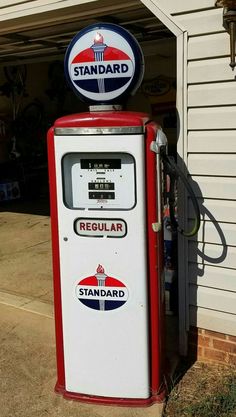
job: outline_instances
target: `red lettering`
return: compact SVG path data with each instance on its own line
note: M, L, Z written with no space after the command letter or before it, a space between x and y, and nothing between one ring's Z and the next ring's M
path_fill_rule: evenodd
M122 231L120 232L124 231L121 229L123 229L123 225L119 223L117 223L117 231Z
M84 223L80 222L79 224L80 228L80 230L85 230L85 223L83 222Z
M91 230L91 223L87 222L86 225L86 230L92 231Z
M97 224L96 223L92 223L92 230L95 231L97 230Z

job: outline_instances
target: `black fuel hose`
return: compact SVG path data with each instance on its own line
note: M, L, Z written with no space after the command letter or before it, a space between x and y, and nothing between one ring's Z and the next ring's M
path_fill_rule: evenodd
M197 234L200 226L200 211L197 199L191 186L189 182L181 170L175 162L173 158L163 153L162 158L165 171L170 177L170 187L169 198L170 218L172 226L174 229L179 231L183 236L187 237L191 237ZM175 183L179 177L182 181L189 194L195 213L194 225L191 231L186 231L179 227L177 220L176 220L174 207L175 199L174 193Z

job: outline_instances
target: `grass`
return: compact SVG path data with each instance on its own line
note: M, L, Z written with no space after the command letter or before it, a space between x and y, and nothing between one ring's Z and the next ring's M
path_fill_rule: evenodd
M232 368L206 364L197 363L187 370L183 376L181 374L177 377L178 381L170 392L164 413L164 417L236 417L236 368Z

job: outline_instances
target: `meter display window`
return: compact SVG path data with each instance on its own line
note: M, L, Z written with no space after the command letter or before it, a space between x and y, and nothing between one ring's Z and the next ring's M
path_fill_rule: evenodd
M135 161L133 156L127 153L69 153L64 156L62 160L63 186L64 203L68 208L75 209L105 209L109 210L116 209L130 210L136 205L136 189L135 166Z

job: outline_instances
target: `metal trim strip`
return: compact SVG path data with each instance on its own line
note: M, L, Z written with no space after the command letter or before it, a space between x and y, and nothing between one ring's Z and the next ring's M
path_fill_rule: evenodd
M55 128L55 135L63 136L70 135L102 135L123 134L140 134L144 133L144 126L122 126L118 127L95 127L97 128L85 127L80 128L76 127L60 128Z

